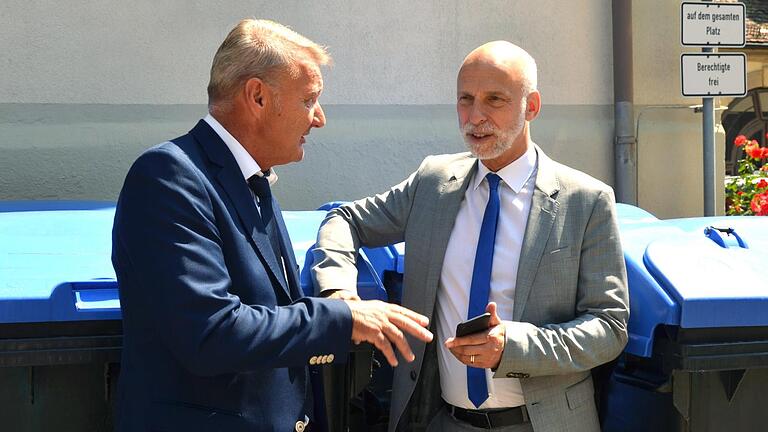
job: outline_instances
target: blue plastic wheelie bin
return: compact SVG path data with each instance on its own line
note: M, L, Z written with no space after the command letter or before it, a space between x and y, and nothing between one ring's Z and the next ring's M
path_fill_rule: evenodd
M0 388L0 431L107 431L112 429L112 402L122 341L122 333L117 286L110 259L111 229L114 212L114 204L95 202L0 202Z
M29 431L112 431L114 394L119 376L122 330L118 288L111 262L111 233L115 207L111 202L25 201L21 202L0 202L0 389L0 431L24 432ZM325 418L321 420L331 431L352 430L349 401L370 382L372 349L360 346L359 353L353 353L349 361L360 363L367 357L367 365L354 370L346 364L312 371L327 375ZM305 259L315 242L318 228L325 215L324 211L289 212L284 216L300 269L302 288L306 294L313 294L313 289ZM358 291L366 298L387 299L387 294L367 257L363 256L359 266Z
M768 217L718 217L660 220L636 207L619 205L619 223L629 282L630 301L629 342L601 389L600 410L603 430L608 432L659 431L755 431L768 429L768 411L761 393L768 388L768 280L765 263L768 258Z

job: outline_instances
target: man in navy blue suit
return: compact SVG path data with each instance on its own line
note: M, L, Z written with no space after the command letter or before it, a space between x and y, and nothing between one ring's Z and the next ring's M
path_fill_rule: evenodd
M113 261L119 284L123 314L124 346L118 394L118 431L304 431L313 415L308 365L327 364L345 358L351 343L370 342L382 351L392 365L397 365L396 349L407 362L414 358L404 332L424 341L432 340L426 317L397 306L380 302L302 297L294 256L277 201L271 195L270 185L277 179L272 167L303 159L304 135L326 123L318 98L323 87L320 66L330 62L325 49L278 23L249 19L240 22L229 34L214 56L209 87L209 114L186 135L156 146L142 154L130 169L119 198L113 232Z

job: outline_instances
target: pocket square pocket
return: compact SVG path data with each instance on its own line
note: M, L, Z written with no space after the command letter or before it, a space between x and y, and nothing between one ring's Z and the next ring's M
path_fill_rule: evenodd
M549 255L566 255L568 251L569 253L570 247L571 246L564 246L553 250L549 252Z

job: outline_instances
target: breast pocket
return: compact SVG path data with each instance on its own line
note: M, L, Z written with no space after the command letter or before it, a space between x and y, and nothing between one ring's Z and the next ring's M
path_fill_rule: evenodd
M579 258L575 249L570 246L560 246L547 251L542 258L540 264L540 268L552 272L553 278L556 284L561 284L575 283L578 273L578 264Z
M537 310L539 314L538 318L544 322L554 322L567 321L573 318L575 311L575 301L578 277L578 262L579 258L572 255L574 251L570 245L564 245L546 249L541 258L530 294L528 303L526 305L526 310Z
M568 258L571 257L571 253L572 251L569 245L555 247L545 252L542 258L542 262L550 262Z

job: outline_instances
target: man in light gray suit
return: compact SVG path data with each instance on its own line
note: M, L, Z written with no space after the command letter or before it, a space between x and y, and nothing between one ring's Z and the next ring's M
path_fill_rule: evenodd
M627 341L628 293L611 188L587 175L552 161L530 139L529 123L539 114L541 99L536 87L536 64L529 54L509 42L497 41L480 46L466 57L458 74L457 108L461 131L470 153L428 157L408 179L382 194L347 204L331 212L320 230L315 256L314 279L325 295L354 299L356 249L405 241L407 246L402 304L430 318L439 342L426 344L411 340L417 360L394 371L389 430L582 432L599 430L590 369L616 358ZM490 313L488 327L464 337L454 337L457 323L485 312Z

